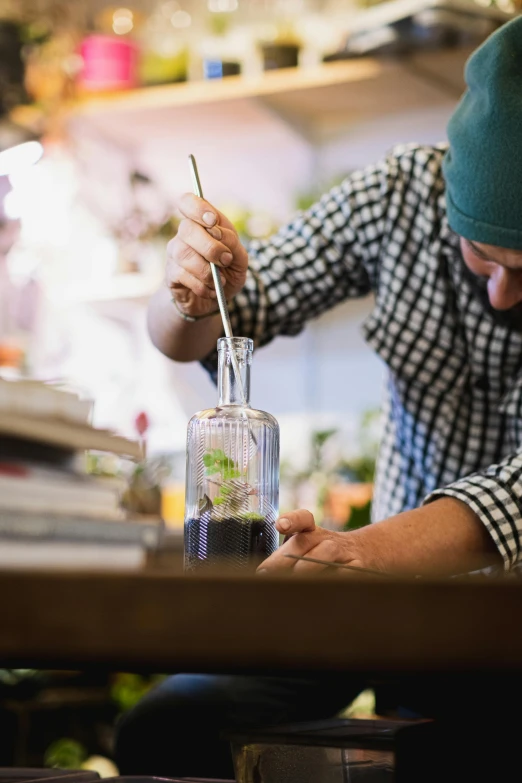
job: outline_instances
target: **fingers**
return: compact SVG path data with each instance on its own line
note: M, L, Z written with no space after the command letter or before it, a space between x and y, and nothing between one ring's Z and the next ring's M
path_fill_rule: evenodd
M314 535L319 540L326 532L316 527L313 515L305 509L300 509L286 514L276 522L276 528L279 532L291 537L278 550L262 563L260 570L287 570L294 567L296 561L286 557L287 553L301 556L305 554L315 545Z
M259 570L274 571L289 570L295 568L296 564L300 562L286 555L305 556L315 549L321 541L329 536L329 533L320 528L316 528L313 532L307 533L303 533L293 536L286 542L261 564Z
M232 297L238 293L245 283L248 267L248 253L241 243L238 235L232 224L217 210L204 200L189 193L180 198L179 205L184 216L180 223L176 236L168 243L167 251L166 283L178 300L189 292L202 299L216 299L215 289L212 272L218 269L225 270L220 275L226 298Z
M194 221L204 227L207 228L217 225L235 231L233 224L229 221L227 217L207 201L191 193L184 193L176 200L176 205L184 217Z
M200 198L194 194L190 193L183 193L177 200L176 205L184 217L196 222L205 227L211 227L218 223L218 210L205 200Z
M323 560L331 563L340 562L342 553L334 539L330 538L324 538L316 545L306 553L306 557L315 558L319 560ZM294 571L300 573L307 573L323 571L328 568L328 565L300 560L294 561Z
M280 533L287 535L292 535L298 533L311 532L316 529L314 518L310 511L303 509L298 510L287 513L276 522L276 527Z
M169 265L167 271L167 282L170 288L174 289L180 286L184 286L199 297L207 299L216 299L216 294L210 265L199 253L176 237L176 246L175 257ZM223 272L219 272L223 285L225 282Z
M212 228L206 229L207 233L216 239L221 241L226 247L234 256L236 261L237 256L243 253L247 253L242 244L236 231L232 229L220 225Z
M180 246L175 240L177 238L192 249L204 259L218 266L225 267L229 265L233 260L233 255L227 245L222 241L225 234L225 229L221 229L217 227L210 229L212 235L200 225L192 220L184 219L179 226L177 236L168 246L168 254L172 257L176 258L176 251L181 250Z

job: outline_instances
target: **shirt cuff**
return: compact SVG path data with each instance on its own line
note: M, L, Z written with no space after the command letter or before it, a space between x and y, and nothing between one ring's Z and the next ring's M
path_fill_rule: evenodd
M503 559L505 571L509 570L518 562L520 554L520 529L522 525L522 512L520 504L512 492L499 480L479 474L466 477L446 487L438 489L428 495L424 500L424 505L442 497L452 497L461 501L473 510L489 532Z

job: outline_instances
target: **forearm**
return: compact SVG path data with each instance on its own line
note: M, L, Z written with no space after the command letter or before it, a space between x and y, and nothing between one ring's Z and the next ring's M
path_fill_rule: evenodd
M366 566L393 573L416 574L436 576L454 575L481 569L493 565L502 565L502 559L490 535L476 514L461 501L451 498L442 498L425 506L368 526L348 535L356 536L363 555L362 560Z
M202 359L214 349L217 341L223 334L222 324L219 313L199 321L193 322L185 321L176 310L171 293L167 287L162 287L151 299L148 307L147 320L149 335L155 347L168 357L176 361L185 362L193 361Z

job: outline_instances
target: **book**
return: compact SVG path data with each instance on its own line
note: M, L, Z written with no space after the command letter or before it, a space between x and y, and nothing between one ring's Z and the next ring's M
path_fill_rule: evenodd
M133 517L118 520L89 518L74 515L62 516L40 513L25 513L14 511L0 510L0 551L8 542L29 543L67 543L101 545L136 545L145 550L160 548L166 535L164 522L158 517L147 518Z
M103 543L50 541L0 540L0 566L1 570L16 569L33 569L76 571L83 569L91 571L117 571L140 570L147 566L147 550L139 543Z
M20 379L14 380L0 379L0 411L44 418L60 419L74 423L87 424L92 413L93 403L91 399L83 399L77 394L53 384L40 381Z
M0 510L7 510L54 514L69 514L89 517L122 518L124 513L120 506L120 499L124 484L116 480L99 478L54 467L22 461L8 461L0 459Z
M31 415L11 413L0 410L0 438L3 434L24 440L59 446L70 451L89 450L111 452L119 456L132 458L138 460L142 458L142 448L140 443L118 436L107 430L97 429L86 424L81 424L50 418L40 418Z
M12 437L28 441L60 447L71 452L84 450L109 451L119 456L142 459L142 444L114 434L107 430L94 428L89 422L93 405L92 401L81 399L79 395L53 384L23 379L9 380L0 378L0 437Z

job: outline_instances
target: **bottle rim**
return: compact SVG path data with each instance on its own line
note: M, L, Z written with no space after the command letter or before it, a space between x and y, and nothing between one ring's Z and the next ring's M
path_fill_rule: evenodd
M233 349L236 351L241 350L245 350L249 352L252 352L254 348L254 344L252 339L244 337L234 337L230 338L226 337L220 337L217 342L217 347L218 351L229 350Z

